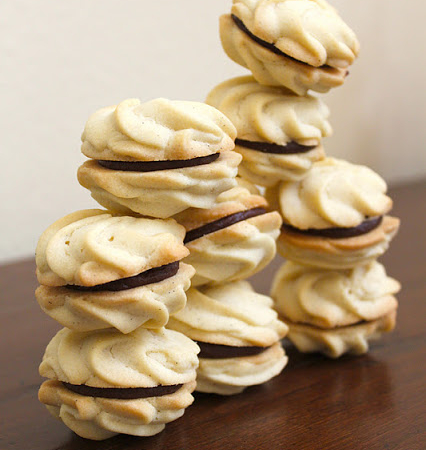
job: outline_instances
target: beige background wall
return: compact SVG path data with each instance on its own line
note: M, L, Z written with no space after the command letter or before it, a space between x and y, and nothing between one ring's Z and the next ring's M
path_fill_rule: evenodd
M247 72L226 58L221 48L217 30L218 16L229 9L232 0L153 0L0 0L0 123L1 137L0 194L1 206L0 237L0 262L32 254L39 235L52 221L74 210L94 206L89 194L76 181L76 168L83 160L79 152L79 138L87 116L99 107L130 97L146 99L162 96L174 99L202 100L211 87L223 80ZM328 95L326 100L332 111L331 120L336 134L325 143L328 153L370 165L392 183L425 176L424 150L426 121L425 108L424 21L426 6L425 0L331 0L346 21L356 30L362 45L362 55L353 67L345 86Z

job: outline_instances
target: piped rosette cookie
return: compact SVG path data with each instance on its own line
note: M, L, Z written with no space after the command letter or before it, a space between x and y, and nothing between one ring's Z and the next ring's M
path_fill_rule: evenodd
M36 297L44 312L68 328L79 331L86 331L113 327L124 333L128 333L140 326L148 328L160 328L166 324L170 315L185 307L186 299L185 291L190 287L190 280L194 273L194 268L180 261L190 253L183 243L186 230L172 219L163 220L112 215L109 211L95 210L83 210L68 215L52 224L41 236L36 251L37 276L41 285L36 291Z
M383 333L391 331L395 325L397 302L395 295L400 289L400 284L395 280L387 276L384 268L377 260L348 270L329 270L301 265L288 260L276 274L272 286L271 295L275 302L275 308L284 322L289 326L288 339L302 352L320 352L335 359L345 353L361 354L368 351L370 340L379 338Z
M195 268L196 273L192 281L193 287L208 283L215 284L244 279L261 270L272 261L276 253L276 240L279 235L282 221L278 212L267 211L267 201L261 196L250 193L248 189L241 185L223 193L218 197L214 206L210 210L189 209L174 217L187 230L184 242L191 253L183 260Z
M242 155L243 159L239 167L239 174L253 183L270 188L281 181L302 179L314 162L323 159L325 155L321 142L322 138L329 136L332 130L328 121L329 111L326 105L320 100L312 96L299 97L287 89L260 85L252 76L233 78L224 82L213 89L207 97L207 103L222 111L233 123L237 130L236 151Z
M270 297L256 293L247 281L238 281L218 286L204 286L200 288L191 288L188 292L187 307L171 318L167 327L181 332L197 342L201 350L199 357L200 363L197 374L197 390L203 392L230 395L242 392L246 387L264 383L279 374L288 362L280 341L287 333L287 326L277 318L277 314L272 308L274 303Z
M266 196L273 208L280 211L284 221L281 234L277 242L277 247L280 254L290 260L307 265L331 269L351 268L375 259L385 252L399 228L399 219L387 215L392 206L392 200L386 195L387 187L385 181L373 171L365 166L357 165L333 158L327 158L314 164L303 180L290 182L282 182L273 188L267 189Z
M78 171L78 179L81 185L90 190L93 198L109 210L124 214L134 213L159 218L168 218L190 207L210 208L219 194L235 186L235 180L241 156L233 151L236 134L234 126L223 114L212 107L202 103L168 100L160 98L144 103L136 99L126 100L117 105L98 110L87 121L82 137L82 153L91 159L83 164Z
M310 89L322 93L343 84L348 73L348 68L359 54L359 44L354 33L344 22L333 7L323 0L233 0L231 14L220 17L220 34L223 47L228 56L236 63L249 69L260 84L285 87L303 97Z
M39 398L46 406L50 412L78 435L92 440L103 440L120 433L141 436L150 436L161 432L166 424L179 418L193 401L192 393L196 385L196 369L198 365L198 346L182 334L166 329L151 330L140 328L128 334L122 334L112 329L80 333L65 328L58 332L48 345L39 370L41 375L49 379L42 384L39 391Z

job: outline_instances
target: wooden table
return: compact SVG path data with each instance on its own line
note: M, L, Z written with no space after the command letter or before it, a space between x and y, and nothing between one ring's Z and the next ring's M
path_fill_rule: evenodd
M316 355L300 355L292 348L287 349L291 360L280 376L262 386L247 389L243 394L228 398L212 395L196 394L196 400L181 419L168 425L165 431L150 439L120 436L101 442L87 441L76 436L62 424L51 417L37 399L37 390L41 381L37 369L47 343L60 327L40 310L33 294L36 284L33 261L26 261L0 267L0 356L0 450L118 449L221 449L268 450L285 449L308 450L379 449L426 450L425 425L425 301L424 256L426 252L424 215L425 211L426 183L392 189L391 194L395 201L394 213L402 218L402 227L390 250L383 259L389 274L399 279L403 285L396 331L373 345L369 354L361 357L344 357L336 361ZM273 272L282 261L275 261L262 275L255 277L254 283L259 291L267 292Z

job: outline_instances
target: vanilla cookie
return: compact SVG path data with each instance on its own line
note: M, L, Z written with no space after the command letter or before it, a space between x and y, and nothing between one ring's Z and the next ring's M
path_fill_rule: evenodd
M44 312L64 326L76 331L88 331L113 327L123 333L129 333L141 326L152 329L163 327L167 324L170 315L179 311L185 307L186 301L186 292L191 284L191 278L196 271L193 267L181 262L175 275L171 276L160 281L137 287L114 291L110 290L101 290L93 291L75 290L65 287L39 286L35 293L36 298Z
M277 318L277 314L272 308L273 302L270 297L256 293L247 281L239 281L217 286L210 286L189 289L187 306L171 318L167 326L186 335L197 342L201 349L197 386L197 390L222 394L232 394L240 392L248 386L264 383L281 372L288 360L279 342L287 332L287 327Z
M328 120L329 110L321 100L311 96L300 97L285 88L276 88L258 84L253 77L247 76L232 79L224 82L213 89L207 97L207 102L221 111L233 122L237 130L237 137L235 150L244 157L239 167L239 172L241 176L259 185L269 187L283 180L300 180L315 162L325 157L321 142L322 138L330 135L332 130Z
M302 96L310 89L319 92L324 92L343 83L348 72L348 67L352 64L359 52L359 44L355 35L339 16L334 8L323 0L233 0L231 14L222 16L220 20L220 33L223 47L228 56L235 62L249 69L260 84L275 86L283 86Z
M327 270L301 265L288 260L279 270L275 276L272 287L271 296L275 302L275 308L279 314L294 323L308 324L320 328L328 329L350 325L363 321L373 321L395 310L397 306L397 301L394 295L400 291L400 284L395 280L387 276L383 265L375 261L347 270Z
M386 195L387 189L385 181L371 169L365 166L353 164L345 161L329 157L313 164L311 169L304 178L298 181L284 181L274 188L267 190L266 196L272 205L277 206L283 218L284 223L300 230L336 228L350 228L359 226L368 218L383 216L392 209L392 200Z
M282 221L277 212L270 212L266 211L267 203L263 197L251 194L246 188L239 186L219 195L215 204L210 210L194 209L189 209L173 217L186 228L185 243L191 254L183 261L195 267L196 273L192 281L193 287L208 283L217 284L246 278L263 269L274 257L276 253L276 240L279 234Z
M277 251L285 258L302 264L329 269L349 269L376 259L385 253L391 241L399 230L400 219L390 216L363 222L363 226L341 230L337 228L327 229L338 232L338 238L331 235L319 235L309 234L311 230L306 234L284 225L277 241ZM345 231L354 232L360 231L362 234L342 237Z
M70 214L60 219L47 228L38 241L36 252L37 276L40 284L50 286L95 287L99 290L120 290L118 284L135 287L153 279L159 279L177 271L179 261L190 253L183 244L185 229L172 219L162 220L112 215L109 211L95 210L82 210ZM118 282L114 285L100 286L111 282ZM141 284L137 284L140 278Z
M299 351L304 353L319 352L331 358L337 358L346 353L358 355L368 352L369 348L369 341L379 339L385 333L391 332L395 328L396 314L396 308L386 315L375 320L343 327L339 327L332 329L324 329L305 324L293 323L291 321L284 319L289 328L289 332L287 337L296 347Z
M159 218L167 218L190 207L209 208L220 193L236 186L235 177L241 156L233 152L236 129L226 116L211 106L202 103L166 100L160 98L142 104L138 99L125 100L118 105L100 109L89 118L82 136L82 152L92 160L85 163L78 169L78 179L81 185L90 190L94 199L112 211L124 214L136 213Z
M169 330L162 329L154 331L140 328L126 335L111 329L94 332L78 333L65 328L58 332L47 347L40 368L40 374L50 380L43 383L39 392L39 398L53 415L59 418L70 428L80 436L96 440L106 439L120 433L142 436L150 436L164 430L165 424L182 416L185 408L193 402L192 392L195 386L198 346L182 334Z

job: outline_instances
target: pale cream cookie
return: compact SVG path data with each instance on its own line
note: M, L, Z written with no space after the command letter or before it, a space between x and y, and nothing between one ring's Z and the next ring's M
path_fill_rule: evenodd
M133 332L125 335L111 329L93 332L80 333L65 329L58 332L47 347L39 370L41 375L50 379L41 386L38 397L48 408L53 415L59 418L70 428L79 435L86 438L98 440L105 439L119 433L141 436L150 436L164 430L165 424L180 417L193 401L191 393L195 387L198 346L182 334L163 328L155 331L139 328Z
M190 207L209 208L220 193L236 186L235 180L241 156L233 152L236 129L226 116L211 106L201 103L157 99L142 104L138 99L128 99L118 105L101 109L89 118L82 136L82 152L93 160L85 162L78 170L78 179L81 185L90 190L94 199L112 211L124 214L136 213L159 218L167 218Z
M189 254L183 243L186 230L172 219L164 220L112 215L109 211L95 210L82 210L70 214L60 219L47 228L39 240L36 251L37 276L41 285L58 286L73 285L91 287L138 275L144 272L177 262Z
M191 288L188 292L187 306L171 318L167 326L183 333L198 343L201 348L197 390L222 394L232 394L240 392L246 387L262 383L279 374L288 361L279 341L287 332L287 327L277 318L277 314L272 308L273 302L270 297L256 293L247 281L239 281L217 286L207 286L199 288Z
M270 212L266 211L267 203L263 197L251 194L246 188L239 186L221 194L217 199L214 207L208 210L196 209L189 209L173 217L186 228L185 243L191 254L183 261L195 267L196 273L192 281L193 287L208 283L217 284L246 278L263 269L274 257L276 253L276 240L279 234L282 221L277 212Z
M271 296L275 302L275 308L278 313L292 322L311 325L319 328L330 329L355 324L362 321L373 321L393 311L397 306L397 301L394 295L400 291L400 284L395 280L387 276L384 266L375 261L348 270L328 270L301 265L288 260L277 272L272 285Z
M74 290L64 287L39 286L36 292L36 298L44 312L64 326L76 331L88 331L113 327L123 333L129 333L141 326L151 329L159 328L166 325L170 316L184 308L186 303L186 292L191 284L191 278L196 271L193 267L181 262L176 274L159 282L153 283L143 286L117 291L107 291L89 292Z
M302 264L329 269L349 269L358 265L362 265L376 259L385 253L399 228L400 221L397 217L385 216L378 226L367 233L352 237L344 238L334 238L304 235L296 231L283 229L277 241L277 251L285 258Z
M289 332L287 337L296 347L299 351L304 353L319 352L331 358L337 358L346 353L358 355L368 352L369 348L369 341L378 339L385 333L391 332L395 328L396 314L396 306L395 309L384 316L372 321L362 322L358 324L330 329L324 329L309 325L292 322L284 318L283 319L289 327Z
M343 83L348 72L348 68L359 54L359 44L354 33L341 19L334 8L323 0L233 0L231 14L222 16L220 22L220 33L223 47L228 56L237 63L249 69L260 84L287 87L299 95L305 95L309 89L319 92L324 92Z
M333 228L338 227L346 228L359 226L365 219L384 215L392 209L392 200L386 195L387 186L384 180L372 170L366 166L353 164L346 161L328 157L321 161L315 162L312 167L303 179L296 181L285 181L273 188L267 190L266 197L272 205L277 206L283 218L284 223L301 230Z
M237 131L237 137L235 150L243 156L243 160L239 167L240 175L252 182L268 188L283 180L300 180L312 166L313 162L323 159L324 153L321 143L321 139L330 135L332 130L328 121L329 111L323 101L308 95L301 98L285 88L270 87L258 84L252 76L245 76L225 81L213 89L209 94L206 101L224 113L235 124Z

